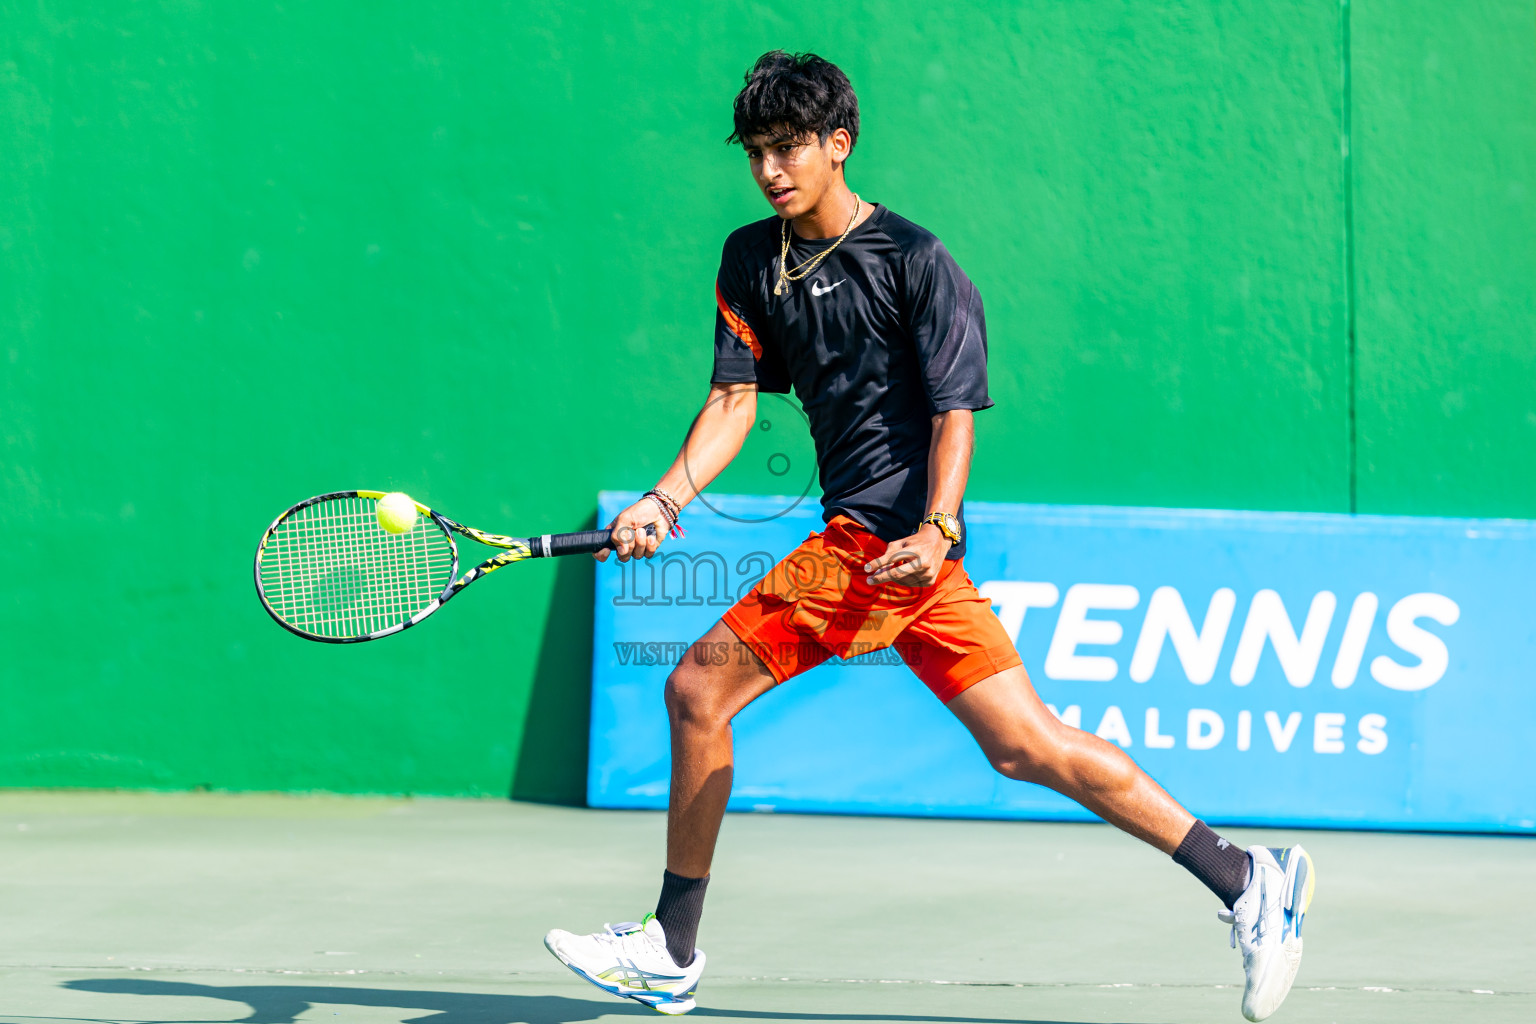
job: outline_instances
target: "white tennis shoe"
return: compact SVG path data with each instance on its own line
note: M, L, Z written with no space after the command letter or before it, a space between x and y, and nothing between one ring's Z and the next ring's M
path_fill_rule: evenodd
M1231 945L1241 948L1246 979L1241 1011L1248 1020L1260 1022L1277 1010L1292 987L1303 954L1302 924L1315 887L1315 871L1310 857L1300 845L1284 849L1255 846L1247 848L1253 867L1249 884L1232 909L1218 911L1218 919L1231 926Z
M667 950L663 928L654 915L647 914L643 922L606 925L603 931L587 935L579 935L558 929L552 930L545 937L545 945L553 955L579 976L612 995L635 1000L665 1014L674 1015L687 1013L695 1008L695 994L705 963L704 952L695 949L693 961L686 967L678 967Z

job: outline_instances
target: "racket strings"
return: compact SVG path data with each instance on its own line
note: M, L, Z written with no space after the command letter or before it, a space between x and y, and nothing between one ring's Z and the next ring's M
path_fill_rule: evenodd
M261 565L262 588L267 602L280 619L296 628L319 636L340 638L365 636L405 622L437 599L452 579L455 566L454 548L446 533L429 517L421 516L411 531L391 535L378 524L375 498L346 497L326 500L300 509L280 522L266 542Z

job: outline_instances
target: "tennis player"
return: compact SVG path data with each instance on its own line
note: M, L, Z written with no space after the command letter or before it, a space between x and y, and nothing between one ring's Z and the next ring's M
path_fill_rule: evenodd
M810 421L823 493L825 529L812 534L702 637L701 645L735 645L739 658L684 658L666 682L672 753L666 868L655 914L589 935L551 930L545 944L568 967L603 990L675 1015L691 1010L707 958L695 945L714 848L732 785L732 718L755 698L826 660L894 645L905 662L972 734L998 773L1059 791L1187 868L1219 898L1247 973L1241 1011L1255 1022L1275 1011L1291 988L1302 954L1301 926L1314 884L1311 860L1302 847L1239 849L1168 796L1120 747L1059 721L1038 698L1007 634L966 573L963 500L973 449L973 415L989 407L984 309L978 291L940 241L924 228L849 190L844 171L859 136L858 100L844 72L821 57L774 51L756 61L734 103L734 134L773 216L738 229L726 239L717 281L712 388L676 459L654 489L614 519L618 559L650 558L690 500L733 460L756 421L756 395L795 391Z

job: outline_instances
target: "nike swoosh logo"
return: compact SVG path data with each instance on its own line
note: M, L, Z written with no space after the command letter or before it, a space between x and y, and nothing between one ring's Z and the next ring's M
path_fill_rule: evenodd
M837 287L844 283L846 279L837 282L829 286L822 287L818 281L813 281L811 289L813 296L819 297L830 292Z

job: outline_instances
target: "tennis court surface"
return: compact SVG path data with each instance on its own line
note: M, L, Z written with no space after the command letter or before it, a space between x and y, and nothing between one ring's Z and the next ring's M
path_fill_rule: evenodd
M608 998L559 967L540 943L548 927L589 930L648 911L659 882L664 820L659 814L557 808L507 802L203 794L10 792L0 795L5 928L0 929L0 1022L431 1022L435 1024L555 1024L654 1016L648 1009ZM700 939L710 958L694 1018L712 1021L944 1022L1239 1022L1240 962L1214 915L1215 903L1182 869L1105 826L733 814L726 823ZM1300 835L1319 863L1319 892L1308 920L1307 955L1294 992L1273 1021L1536 1021L1536 969L1528 934L1536 909L1536 847L1529 839L1310 832ZM1240 842L1278 841L1280 833L1229 829Z

